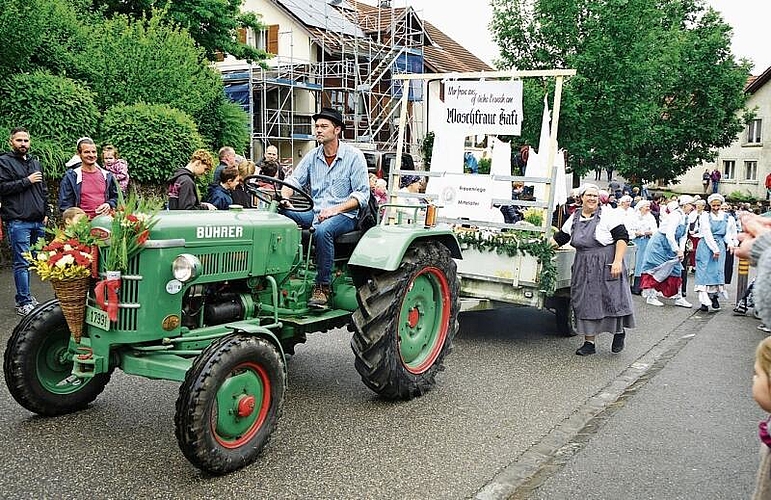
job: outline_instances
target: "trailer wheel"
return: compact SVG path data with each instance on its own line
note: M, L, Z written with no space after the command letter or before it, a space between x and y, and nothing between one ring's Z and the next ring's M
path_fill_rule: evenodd
M366 386L385 398L407 400L423 394L434 386L436 374L443 369L444 358L452 350L452 341L458 329L459 287L455 263L446 247L437 242L418 242L408 249L399 268L395 271L373 274L357 292L359 307L353 315L354 334L350 343L356 358L355 366Z
M557 330L559 334L568 337L577 335L574 310L573 310L570 297L554 297L555 304L554 308L555 312L555 318Z
M178 443L185 457L195 466L211 474L225 474L251 464L268 443L282 413L286 380L282 359L276 347L263 338L235 334L225 337L209 346L196 360L188 372L180 388L175 415L175 431Z
M6 384L13 398L22 406L32 412L45 416L54 416L68 414L84 409L102 392L109 381L111 372L96 375L91 378L81 379L70 375L73 367L72 353L69 349L71 334L58 301L53 300L39 306L17 325L9 338L4 356L4 372Z

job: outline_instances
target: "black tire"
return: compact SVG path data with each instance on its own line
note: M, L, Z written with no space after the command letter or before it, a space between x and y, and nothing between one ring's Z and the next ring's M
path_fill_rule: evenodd
M276 347L263 338L234 334L213 343L197 357L181 386L176 404L175 423L177 441L185 457L195 466L209 473L217 475L225 474L251 464L269 441L282 413L286 380L283 361ZM228 410L221 419L217 419L224 408ZM243 405L245 415L238 415Z
M554 306L556 327L559 334L567 337L571 337L577 335L575 321L575 316L574 311L572 308L570 297L554 297Z
M357 292L359 307L353 314L353 335L351 345L356 358L355 366L366 386L384 398L408 400L423 394L434 386L436 374L443 369L444 358L452 349L452 342L458 328L459 296L459 281L457 277L456 264L447 248L439 242L416 242L409 247L399 268L395 271L373 274Z
M104 389L110 379L111 372L97 375L89 379L69 378L73 365L68 348L70 340L70 331L57 300L53 300L39 306L17 325L7 343L3 365L6 384L13 398L26 409L42 416L54 416L72 413L86 408Z

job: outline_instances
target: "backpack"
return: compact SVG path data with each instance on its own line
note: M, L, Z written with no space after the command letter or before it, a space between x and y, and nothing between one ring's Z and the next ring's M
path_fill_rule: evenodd
M378 205L376 197L370 191L370 196L367 205L360 209L357 219L357 230L358 230L363 232L378 224Z

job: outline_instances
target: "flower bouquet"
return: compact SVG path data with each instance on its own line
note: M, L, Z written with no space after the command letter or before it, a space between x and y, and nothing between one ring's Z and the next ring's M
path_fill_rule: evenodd
M98 240L89 234L90 226L87 219L83 218L67 228L52 231L55 236L49 244L41 238L24 257L30 262L30 269L35 271L42 280L50 280L54 289L71 333L76 342L80 341L90 278L96 267Z
M109 321L118 321L118 291L120 287L122 274L127 272L131 258L139 252L148 238L151 229L157 221L155 215L159 208L158 204L141 199L133 193L125 200L119 193L119 205L111 214L112 220L110 224L109 243L103 249L103 260L106 273L105 279L96 284L95 291L96 301L100 308L108 313Z

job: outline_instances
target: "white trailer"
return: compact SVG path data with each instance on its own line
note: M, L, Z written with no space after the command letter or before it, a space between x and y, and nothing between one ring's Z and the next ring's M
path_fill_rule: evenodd
M564 173L560 175L557 159L557 138L563 83L565 78L575 75L575 70L548 70L544 71L507 71L464 73L409 74L394 75L394 79L403 81L399 121L396 168L391 171L389 182L390 201L395 202L401 175L414 175L415 171L402 170L399 160L404 147L409 108L414 112L416 106L410 102L410 91L417 87L409 82L422 81L424 129L438 132L445 124L434 121L473 123L467 130L461 126L459 134L489 134L490 130L511 130L511 122L518 119L521 126L521 82L518 106L500 86L478 85L473 82L502 82L503 86L529 78L554 79L553 112L549 134L542 133L539 156L548 168L542 175L512 175L508 163L503 173L493 165L493 173L471 175L437 162L452 163L460 157L451 141L436 139L430 170L419 173L428 178L426 194L414 195L399 193L399 197L409 196L425 198L438 207L438 222L450 224L456 229L463 255L457 262L460 280L463 311L492 309L501 303L548 309L555 313L558 331L566 335L574 334L570 301L570 278L575 251L570 247L551 249L552 215L556 207L555 190L558 182L565 184ZM484 217L486 208L514 205L542 212L541 225L519 222L512 224ZM511 187L512 181L535 187L538 196L533 200L512 200L510 191L501 195L501 186ZM453 97L456 101L473 94L473 98L455 108L445 106ZM451 158L445 161L436 153L438 145L443 153L454 147ZM625 260L633 270L634 252L632 247ZM396 218L390 208L385 217ZM416 129L414 116L408 123ZM445 115L435 113L438 106ZM471 81L472 85L456 83ZM470 198L461 200L467 193Z

